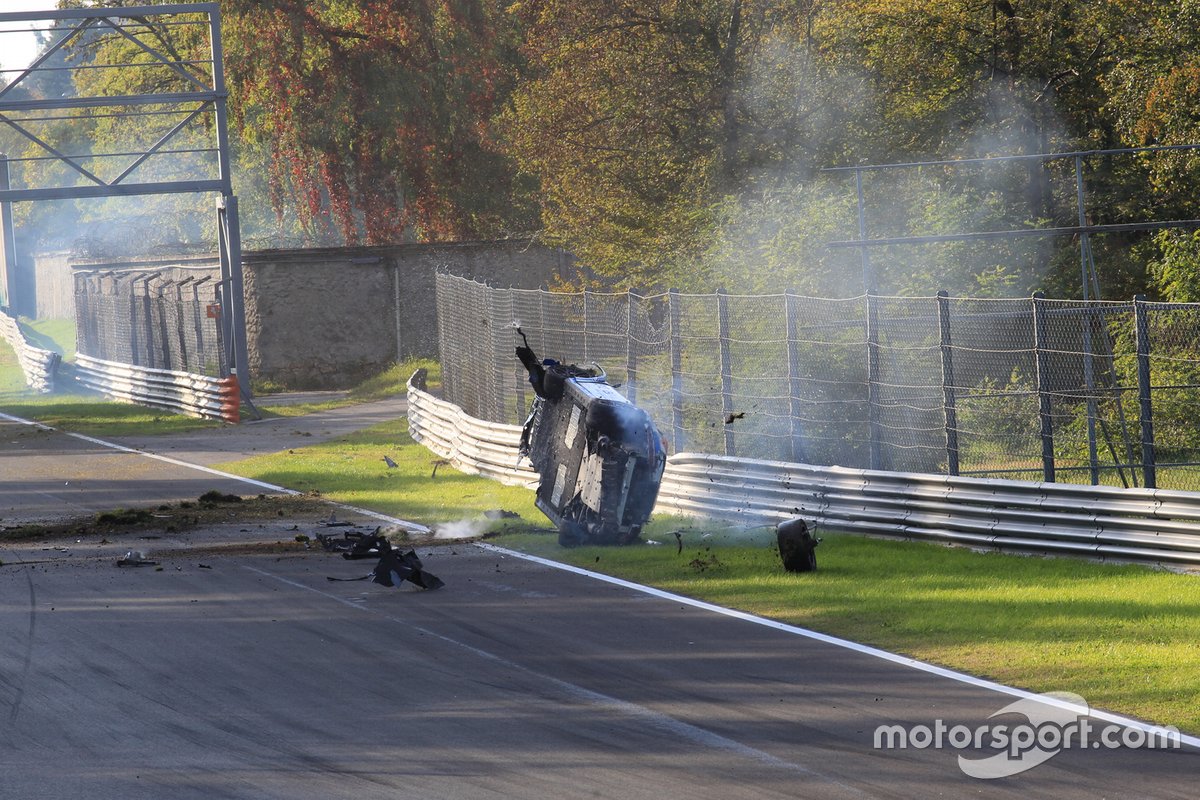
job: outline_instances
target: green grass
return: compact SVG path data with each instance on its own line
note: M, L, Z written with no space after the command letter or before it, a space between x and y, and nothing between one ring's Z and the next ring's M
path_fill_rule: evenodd
M98 437L113 437L169 433L179 433L220 427L226 423L190 417L164 410L107 400L100 395L83 393L40 395L24 390L11 391L0 385L0 411L27 419L32 419L52 427Z
M1200 728L1200 577L1139 566L978 552L935 545L830 534L818 550L820 569L812 574L787 574L782 569L768 529L740 531L713 523L660 517L647 528L646 537L661 543L623 548L560 549L553 534L521 532L499 535L496 543L880 647L1035 691L1076 691L1094 705L1194 731ZM428 524L468 518L498 507L521 514L524 523L509 523L509 531L549 526L532 504L532 492L465 475L443 466L431 477L434 455L408 438L406 420L397 420L334 441L222 465L222 469ZM677 554L674 530L682 530L684 549ZM400 465L389 471L381 459L386 453Z
M59 353L65 361L73 361L75 356L76 336L76 328L74 320L68 319L53 319L33 320L23 317L18 321L25 333L27 339L35 346Z
M428 359L412 359L393 365L351 389L345 397L317 403L287 404L272 404L268 396L258 408L266 416L293 417L406 394L406 382L416 369L424 368L429 372L428 383L432 389L441 385L441 368L438 362Z
M435 478L432 474L438 458L409 437L407 420L402 418L323 443L220 465L216 468L302 491L315 491L327 498L364 507L430 525L475 517L485 511L502 509L518 513L525 521L549 525L533 505L533 492L522 488L503 486L492 481L464 474L440 464ZM388 468L382 458L386 455L398 463L398 468Z

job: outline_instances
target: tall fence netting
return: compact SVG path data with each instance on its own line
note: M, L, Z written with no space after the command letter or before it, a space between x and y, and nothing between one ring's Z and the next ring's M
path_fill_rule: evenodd
M514 353L520 327L539 356L580 364L599 363L622 391L651 414L673 449L858 468L1170 488L1200 488L1200 304L927 297L808 298L796 295L569 293L497 288L442 273L437 282L440 351L446 397L474 416L498 422L521 422L533 395Z
M220 321L221 305L218 279L213 273L178 270L151 271L79 270L74 276L78 353L98 359L150 368L180 371L212 377L226 377L229 373L227 351Z

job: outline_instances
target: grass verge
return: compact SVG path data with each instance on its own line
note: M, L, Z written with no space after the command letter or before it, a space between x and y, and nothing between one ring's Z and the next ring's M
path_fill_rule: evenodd
M349 390L344 397L317 403L283 404L273 404L269 395L264 397L258 407L266 416L293 417L361 403L374 401L405 394L408 379L417 368L425 368L428 373L428 385L435 390L441 385L441 368L439 362L429 359L411 359L393 365Z
M504 510L519 514L526 524L549 526L533 506L533 492L519 487L508 487L451 469L408 436L408 420L401 418L312 446L216 465L217 469L303 491L429 525L476 520L487 511ZM398 464L394 469L386 466L385 455ZM509 527L519 527L521 523L508 522Z
M768 529L740 531L717 524L667 518L654 519L645 535L659 545L564 550L545 531L549 526L532 504L533 493L440 467L432 477L437 458L410 439L403 419L310 447L221 465L222 469L432 525L478 517L491 508L517 512L522 519L489 524L496 543L879 647L1035 691L1069 690L1100 707L1200 732L1200 687L1193 678L1200 672L1200 578L1137 565L1100 564L1078 560L984 553L929 544L829 535L818 551L820 571L802 575L783 572ZM384 454L399 464L394 470L385 466ZM683 547L678 552L674 532L679 530Z

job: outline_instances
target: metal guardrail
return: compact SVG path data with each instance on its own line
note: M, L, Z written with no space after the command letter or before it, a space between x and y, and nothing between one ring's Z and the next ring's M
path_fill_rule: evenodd
M76 355L76 379L86 386L112 398L200 417L222 420L233 423L240 422L240 394L236 377L216 378L178 371L155 369L102 360L80 354Z
M16 319L10 315L6 309L0 309L0 336L6 340L16 353L18 361L24 374L27 385L38 392L47 393L53 391L55 376L61 357L58 353L35 346L27 340Z
M411 436L460 471L485 476L505 484L536 488L540 479L527 460L518 459L521 426L487 422L471 416L455 405L440 399L419 388L411 377L408 383L408 417Z
M936 541L982 547L1029 550L1105 558L1200 564L1200 493L971 478L826 467L681 452L669 458L655 511L756 523L773 523L798 515L827 530ZM420 389L408 381L409 423L414 438L464 472L485 475L509 484L536 486L538 476L527 466L516 465L520 426L486 422L469 416L459 408Z

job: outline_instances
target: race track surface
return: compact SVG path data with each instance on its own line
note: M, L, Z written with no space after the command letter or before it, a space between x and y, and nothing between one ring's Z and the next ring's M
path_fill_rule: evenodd
M418 548L427 568L447 582L436 592L325 579L362 576L372 565L323 553L240 555L169 549L160 556L162 570L113 566L122 545L78 545L64 553L33 542L0 552L0 713L4 713L0 798L558 798L1193 797L1200 760L1195 751L1069 750L1020 775L987 781L964 776L951 749L876 750L872 731L881 724L980 724L1014 698L820 642L466 544Z

